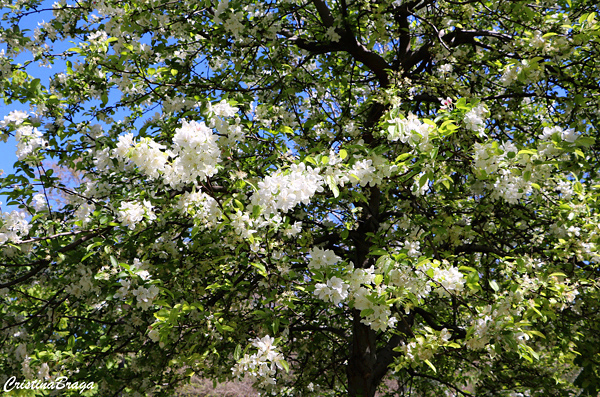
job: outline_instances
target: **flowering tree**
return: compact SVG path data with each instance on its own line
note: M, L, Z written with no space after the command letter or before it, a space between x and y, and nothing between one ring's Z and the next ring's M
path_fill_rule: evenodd
M73 382L97 382L88 395L164 395L193 373L218 380L249 376L258 388L283 396L372 396L386 384L390 395L568 395L597 393L600 355L599 276L598 147L594 142L600 109L600 29L597 1L408 0L172 1L63 0L50 6L37 0L5 1L0 37L4 46L0 66L3 101L30 103L32 111L12 111L2 122L2 137L15 136L18 142L15 172L2 178L2 189L22 210L2 213L0 224L1 265L0 382L52 381L62 376ZM41 162L47 158L82 175L82 185L66 184ZM58 69L47 82L36 77L35 64ZM46 197L49 189L61 190L70 200L61 206ZM33 32L26 30L32 19L40 23Z

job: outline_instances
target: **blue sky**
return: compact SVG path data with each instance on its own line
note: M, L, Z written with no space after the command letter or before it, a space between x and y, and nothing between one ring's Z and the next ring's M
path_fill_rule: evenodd
M6 143L0 141L0 170L3 170L2 177L13 172L13 164L17 161L16 150L16 141L14 137L9 137ZM21 106L8 106L0 102L0 119L1 119L13 110L28 108L19 104ZM4 212L13 210L17 208L10 206L10 207L6 205L6 197L0 195L0 201L2 204L1 208Z
M9 137L6 143L0 140L0 170L3 170L3 176L14 172L13 165L17 161L16 150L16 141L13 137ZM41 80L42 85L47 86L51 76L61 71L65 66L58 60L51 68L38 66L37 62L32 62L26 69L29 74ZM44 11L38 14L32 14L21 19L20 25L22 30L29 30L30 35L37 26L39 22L52 18L51 11ZM0 121L13 110L20 110L28 112L30 111L29 103L25 105L17 102L6 105L0 98ZM31 53L25 53L16 58L15 63L23 63L27 60L32 58ZM17 208L6 206L6 196L0 195L0 202L2 202L2 211L9 211ZM51 10L53 1L47 0L41 3L41 8ZM58 48L66 48L73 47L74 43L66 43L62 44L57 43ZM0 42L0 48L6 52L6 45ZM7 12L4 9L2 13Z

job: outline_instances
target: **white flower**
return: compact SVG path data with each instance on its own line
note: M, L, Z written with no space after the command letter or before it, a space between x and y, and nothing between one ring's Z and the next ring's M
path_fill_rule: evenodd
M331 26L327 29L326 36L326 38L330 40L332 42L338 42L341 38L341 37L336 31L335 27Z
M31 227L31 226L27 220L27 213L20 211L11 211L10 213L0 212L0 244L10 241L16 243L21 242L21 236L27 235Z
M487 109L484 104L479 104L464 115L464 120L466 125L471 131L478 132L480 136L484 135L483 132L485 124L485 118L488 113Z
M173 139L173 147L176 157L171 166L167 167L165 171L165 181L173 186L183 183L194 183L198 177L203 180L216 174L217 170L216 166L220 159L220 150L217 144L217 136L203 123L199 123L195 121L189 122L184 120L182 126L176 130Z
M438 290L439 293L445 295L449 292L455 291L459 292L463 290L464 285L466 281L463 274L459 271L457 267L452 266L447 269L438 268L434 268L434 274L433 278L436 282L440 284L442 288Z
M120 299L126 297L131 283L130 280L120 280L121 287L118 291L114 296L115 299Z
M160 337L158 329L154 328L149 331L148 336L153 342L158 342L160 339Z
M17 143L17 151L16 153L19 160L24 160L28 156L32 154L36 149L43 146L47 143L42 137L43 135L37 129L30 126L22 126L17 129L15 136Z
M315 288L314 295L317 295L321 300L328 301L331 295L331 290L326 284L320 283L316 283Z
M254 340L252 344L259 349L259 353L262 354L268 354L274 348L273 344L275 340L274 338L268 335L267 335L261 339L258 339Z
M49 367L47 363L43 363L40 368L37 375L38 375L38 379L43 380L49 378Z
M44 194L40 193L35 195L34 194L32 201L33 206L36 211L40 211L46 208L46 200Z
M287 237L292 237L300 233L302 229L302 223L300 222L295 222L295 223L284 230L284 235Z
M578 137L578 135L574 129L566 129L568 130L563 130L561 133L561 139L564 141L572 143L576 141Z
M210 111L212 111L216 116L223 117L227 117L227 118L235 116L236 113L239 109L230 105L224 100L222 100L222 101L214 105L210 105Z
M2 121L0 121L0 128L6 127L7 126L11 124L15 126L18 126L23 123L24 120L27 119L28 115L27 113L23 111L15 110L6 115Z
M257 205L263 208L265 214L271 214L280 211L287 212L300 203L308 204L313 196L318 192L323 192L323 178L319 173L319 168L314 169L302 163L290 165L289 171L278 170L274 174L266 176L263 181L258 182L258 190L253 195L251 199L253 205Z
M444 74L452 72L453 68L452 64L448 63L446 63L438 67L438 69L440 72L440 73Z
M327 285L320 283L316 284L315 287L314 295L317 295L321 300L333 302L336 306L339 304L348 297L348 293L349 285L339 278L335 276L328 280Z
M420 242L418 241L411 241L407 240L406 242L405 240L404 246L403 248L407 250L407 255L410 257L418 257L420 254Z
M312 269L318 269L334 265L342 259L334 254L333 250L326 250L316 247L309 251L311 258L308 266Z
M152 210L153 206L151 205L149 201L145 200L141 203L137 202L125 202L121 203L121 207L118 214L120 222L129 227L130 230L134 230L137 224L138 223L143 220L144 216L148 217L148 219L152 220L156 219L156 217Z
M277 347L274 344L274 338L268 335L262 338L253 340L251 344L259 350L253 355L246 354L237 362L232 369L232 374L240 379L247 376L255 382L255 386L268 389L275 385L276 381L275 377L278 369L283 369L283 356L277 351Z
M15 350L15 356L18 361L20 361L26 358L27 357L27 353L26 346L24 343L20 343L16 349Z
M93 42L101 43L105 42L108 38L108 36L106 32L102 30L99 30L92 33L88 36L88 41Z
M358 182L365 186L372 185L372 186L376 185L377 180L376 175L376 169L373 165L373 161L370 159L361 159L363 160L356 161L349 172L351 177L350 180L355 186Z
M149 288L139 287L135 290L132 291L132 293L137 299L137 306L144 310L148 310L152 305L152 301L155 299L159 292L159 288L152 284Z
M127 158L131 149L134 145L134 138L132 132L122 136L119 136L117 144L117 148L115 150L115 154L123 158Z
M503 142L501 146L500 144L500 148L504 153L504 155L506 155L511 152L517 154L518 152L518 150L516 146L513 142L507 141L505 142Z
M542 133L539 137L542 140L551 140L552 136L556 133L562 134L562 130L560 127L554 126L556 127L544 127Z

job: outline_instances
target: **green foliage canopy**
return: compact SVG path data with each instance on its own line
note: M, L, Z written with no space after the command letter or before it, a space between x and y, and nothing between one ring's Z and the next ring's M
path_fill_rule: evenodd
M600 166L596 141L600 101L600 27L596 1L413 0L379 1L360 0L220 1L197 0L61 1L50 6L35 0L4 1L1 28L0 91L5 103L30 103L31 112L14 111L2 121L2 138L14 135L18 140L16 171L2 178L0 188L21 211L1 213L0 334L0 381L68 378L73 382L98 382L89 395L165 395L193 373L218 380L250 376L259 388L281 395L331 395L372 396L387 384L389 395L440 395L560 396L598 393L599 327L598 171ZM66 184L42 162L49 159L82 175L82 185ZM59 69L47 82L35 76L33 64ZM60 191L68 202L60 206L47 198L50 191ZM34 17L41 22L32 32L26 24Z

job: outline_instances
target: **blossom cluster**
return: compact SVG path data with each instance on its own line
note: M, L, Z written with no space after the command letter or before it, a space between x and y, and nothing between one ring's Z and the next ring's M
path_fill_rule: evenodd
M486 176L495 174L495 178L494 187L492 195L493 198L503 198L510 203L515 203L524 196L531 193L531 184L533 180L527 181L522 177L517 160L519 160L518 151L517 147L511 142L505 142L500 145L494 141L489 141L482 144L478 143L474 144L474 157L473 168L476 172L481 173ZM532 165L526 165L528 168Z
M27 113L23 111L16 110L11 112L3 118L0 122L0 128L4 128L10 126L18 126L22 124L28 117Z
M542 134L538 137L544 141L549 141L555 136L561 140L570 143L574 143L579 136L575 130L571 128L569 129L563 129L557 126L552 127L543 127Z
M449 330L444 327L439 333L433 334L429 333L426 335L418 335L415 339L408 343L402 343L400 346L401 351L404 353L404 357L407 361L417 363L432 359L434 354L439 347L445 345L450 340L451 334Z
M254 382L256 386L260 388L269 389L277 383L275 377L278 369L284 369L286 366L282 355L274 344L275 339L268 335L262 338L258 338L252 341L252 345L259 350L253 354L246 354L240 359L237 362L232 369L233 376L241 379L247 376Z
M313 269L317 269L326 268L334 265L342 259L339 256L335 255L334 251L326 249L322 249L318 247L313 247L309 252L310 257L309 268Z
M46 145L47 141L43 137L42 133L36 128L30 125L23 125L24 122L29 116L25 111L12 111L0 121L0 128L16 128L15 137L17 141L17 149L16 154L19 160L24 160L29 156L34 153L35 150ZM2 140L6 141L8 135L3 135Z
M264 180L258 183L258 189L253 195L251 199L252 204L260 206L266 214L276 213L278 211L287 212L300 203L308 204L313 196L318 192L323 192L323 178L319 173L319 168L313 168L303 163L292 164L288 170L279 170L272 174L265 177Z
M480 103L470 110L464 115L464 121L468 129L478 133L481 136L485 136L484 131L485 123L485 119L489 113L486 106Z
M152 285L147 288L140 286L136 289L131 292L136 297L137 303L137 307L141 308L144 311L149 309L152 305L154 300L159 293L159 289L156 285Z
M66 292L78 298L82 298L86 296L97 294L99 290L98 286L90 269L83 266L79 266L76 273L72 276L69 284L66 288Z
M391 316L391 306L380 300L378 298L386 293L388 286L382 283L376 282L376 273L380 273L380 269L376 269L372 266L366 269L354 269L350 265L348 277L348 284L350 284L352 304L355 309L360 310L363 317L361 321L364 324L369 326L374 330L383 331L389 327L393 327L397 320L394 316Z
M138 223L142 221L146 217L150 220L156 219L156 216L152 210L154 206L148 201L143 199L143 202L122 202L118 214L118 220L123 224L129 228L130 230L134 230Z
M222 216L222 212L217 201L214 198L203 192L192 191L194 192L186 192L180 196L177 205L182 212L188 215L194 216L194 219L199 222L208 227L217 223Z
M27 219L27 215L25 212L12 210L10 213L4 212L0 212L0 245L5 243L8 241L15 243L21 242L21 236L26 235L29 231L31 227Z
M44 146L46 142L42 134L38 129L31 126L21 126L16 130L15 137L17 140L17 151L16 153L19 160L23 160L30 155L37 149Z
M449 266L448 268L434 267L432 280L433 278L434 282L441 287L436 290L441 295L447 295L451 293L460 293L463 289L466 279L465 281L464 275L460 272L458 268L454 266Z
M435 261L420 263L415 269L411 266L397 264L388 257L384 262L388 264L379 268L372 267L364 269L355 268L351 263L344 273L329 278L326 283L317 283L313 293L321 299L338 305L346 301L356 309L361 311L362 318L361 322L375 330L382 331L389 327L393 327L397 320L391 313L391 307L386 302L386 296L392 295L402 299L408 299L410 295L421 301L434 290L441 296L448 296L463 291L466 280L457 267ZM310 251L316 252L319 258L334 257L333 251L327 250L321 250L317 248ZM324 267L320 262L326 262L322 258L316 265L310 266L314 270L318 270ZM381 281L387 278L387 284Z
M428 296L432 290L432 285L427 277L424 276L425 274L421 268L418 272L410 266L397 266L389 271L389 283L397 288L397 293L400 295L413 295L420 300Z
M332 302L336 305L338 305L344 300L348 297L348 284L338 277L334 276L327 281L327 284L319 283L316 284L314 294L318 296L321 300Z
M142 138L139 143L135 144L133 134L130 133L120 137L115 150L116 154L122 158L129 157L134 164L143 172L152 179L159 178L159 172L164 172L168 161L168 153L164 152L165 146L161 145L149 138Z
M434 125L420 121L416 115L410 113L407 117L403 118L399 117L391 119L389 122L387 139L393 142L400 140L399 141L406 143L414 147L419 147L421 151L426 151L431 148L430 135L435 129Z
M229 119L235 117L239 109L232 106L224 100L215 104L209 104L209 110L210 114L209 123L209 127L217 130L221 135L226 136L231 143L244 138L244 133L239 121L241 121L239 117L235 118L232 123Z
M345 172L350 176L346 178L352 182L353 186L359 183L364 186L375 186L380 184L384 179L391 176L398 171L398 166L389 162L388 160L381 156L376 155L372 155L367 158L360 158L359 156L355 156L357 159L351 167Z
M47 204L46 199L44 194L40 193L36 194L32 197L32 204L33 206L36 211L40 211L46 208Z
M172 166L165 171L165 181L173 186L178 186L179 184L194 183L198 177L202 180L214 175L217 171L216 165L220 160L220 150L217 144L216 136L211 129L207 127L204 123L199 123L195 121L190 122L184 121L182 126L176 130L173 139L173 150L177 156L173 162Z
M158 143L149 138L143 138L140 142L136 143L131 133L120 137L114 152L117 157L126 160L130 160L134 165L151 178L157 178L162 174L164 181L174 187L184 184L195 183L198 177L202 180L214 175L217 171L217 165L220 161L220 150L217 144L217 137L210 128L202 122L184 120L181 127L175 130L171 150L166 150L166 146ZM98 153L98 165L106 166L108 162L107 153ZM170 157L174 160L169 162Z

